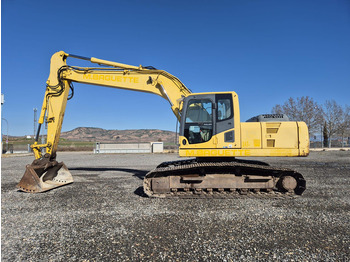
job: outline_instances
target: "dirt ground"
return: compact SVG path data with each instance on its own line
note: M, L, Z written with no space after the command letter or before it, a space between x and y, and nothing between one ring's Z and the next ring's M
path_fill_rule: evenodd
M73 184L41 194L21 193L14 188L24 173L25 165L32 162L33 156L18 156L2 158L1 187L1 261L216 261L350 261L350 151L331 151L329 152L312 152L308 158L258 158L275 166L281 166L297 170L303 175L307 182L307 188L302 196L294 199L272 199L249 197L240 197L233 199L157 199L144 197L142 190L142 180L145 174L161 162L179 159L176 154L128 154L96 155L89 153L63 152L58 154L58 161L64 161L72 173L75 180Z

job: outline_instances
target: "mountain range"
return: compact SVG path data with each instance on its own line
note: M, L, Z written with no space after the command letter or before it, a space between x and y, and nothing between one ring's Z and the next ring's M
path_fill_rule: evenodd
M61 138L74 141L79 141L102 142L112 142L117 143L154 142L161 141L165 143L175 143L175 132L155 129L148 129L126 130L108 130L100 128L92 127L79 127L69 131L61 133Z

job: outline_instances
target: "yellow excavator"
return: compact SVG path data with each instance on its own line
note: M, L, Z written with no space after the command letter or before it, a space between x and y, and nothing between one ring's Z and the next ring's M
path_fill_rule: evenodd
M302 195L307 185L302 175L294 170L272 166L260 161L238 159L235 157L271 156L276 157L293 156L307 156L309 152L309 141L308 128L304 122L289 121L284 115L272 114L260 115L245 122L240 122L240 113L238 97L235 92L192 93L179 79L163 70L159 70L152 67L135 66L94 58L90 58L69 54L61 51L54 54L51 59L51 67L39 120L39 128L32 148L36 157L31 165L27 165L25 173L17 187L20 190L33 193L45 191L74 182L72 176L65 164L56 162L56 153L67 102L73 95L73 82L152 93L160 96L169 101L172 110L180 124L179 141L179 155L187 159L162 163L146 175L143 182L144 192L151 197L226 197L240 194L289 195ZM67 65L67 57L86 60L98 65L94 67L81 67ZM47 123L47 140L45 144L38 144L41 126Z

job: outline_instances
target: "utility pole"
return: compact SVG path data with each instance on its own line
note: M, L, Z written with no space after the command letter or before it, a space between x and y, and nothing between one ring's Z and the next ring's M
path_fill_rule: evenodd
M1 113L2 111L2 107L5 101L4 98L4 94L1 93ZM0 137L1 143L1 155L3 151L2 134L2 127L1 130L1 139Z
M4 118L1 119L4 120L6 122L7 126L7 135L6 144L8 144L8 121Z
M33 108L34 112L34 134L33 138L35 139L36 135L37 119L37 108Z

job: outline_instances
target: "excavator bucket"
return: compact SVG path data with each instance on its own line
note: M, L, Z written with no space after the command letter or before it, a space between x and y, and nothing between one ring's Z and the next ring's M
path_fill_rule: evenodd
M55 162L58 163L52 166L45 166L32 164L26 166L26 170L21 180L17 186L19 190L31 193L35 193L44 192L73 182L73 178L71 174L66 166L63 162L59 163Z

